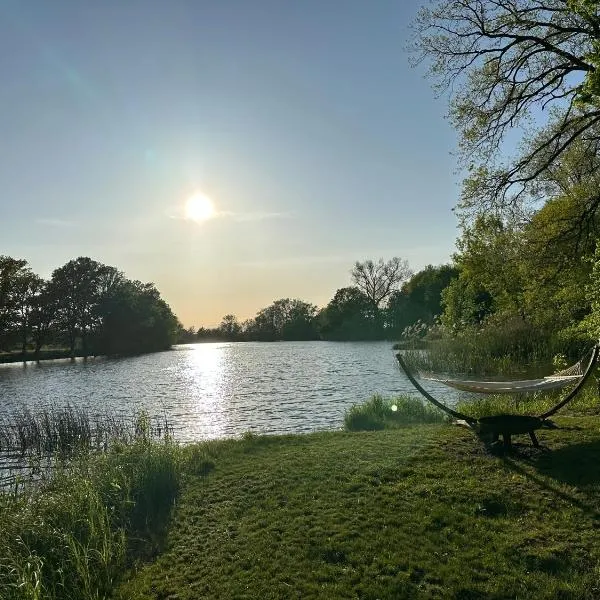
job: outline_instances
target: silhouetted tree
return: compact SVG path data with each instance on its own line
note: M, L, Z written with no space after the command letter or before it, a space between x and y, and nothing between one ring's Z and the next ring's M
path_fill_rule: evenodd
M27 261L6 256L0 255L0 348L10 349L13 345L18 318L17 314L19 293L17 289L18 282L26 273L30 272L27 266Z
M36 305L38 304L45 286L44 280L40 277L33 273L30 269L26 268L21 270L19 274L15 277L13 290L16 316L15 326L19 333L21 352L25 361L26 356L28 339L32 331L33 325L36 315Z
M97 309L101 297L100 293L102 276L107 267L87 257L81 257L70 261L53 272L50 285L52 294L57 300L58 321L61 327L66 333L71 357L75 357L75 346L78 335L81 339L83 354L87 357L88 349L88 340L90 333L98 323Z
M318 335L316 327L315 318L318 310L316 306L297 299L285 299L277 300L267 307L259 311L254 319L249 320L244 326L244 335L246 339L263 341L288 340L304 340L317 339Z
M373 339L379 337L380 331L377 329L372 301L357 287L346 287L337 290L333 298L321 312L319 318L321 335L324 339L339 340L350 340Z
M153 284L136 281L122 280L107 293L100 310L102 325L98 338L98 343L101 353L109 355L125 355L164 350L168 349L176 340L181 326L168 305L160 296Z
M219 332L226 340L233 341L239 339L242 329L242 327L238 320L236 316L232 314L229 314L224 316L218 328Z

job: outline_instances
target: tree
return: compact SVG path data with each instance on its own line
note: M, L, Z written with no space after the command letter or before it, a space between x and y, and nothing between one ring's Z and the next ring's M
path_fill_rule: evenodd
M254 318L246 323L244 327L244 333L247 338L261 341L290 340L302 340L317 339L317 335L315 319L317 312L317 306L295 299L286 298L277 300L267 307L260 310Z
M17 281L30 271L25 260L12 258L12 257L0 255L0 350L2 347L11 348L13 341L13 337L18 319L17 313L18 309L18 302Z
M231 341L238 339L241 333L242 329L241 325L238 320L236 316L232 314L229 314L224 316L218 328L220 332L226 339Z
M50 285L53 297L57 299L58 322L67 335L71 358L75 357L75 345L77 337L81 337L83 353L87 357L89 335L95 327L99 324L97 310L101 297L103 278L106 274L107 267L87 257L81 257L70 261L53 272Z
M326 339L339 340L351 340L372 339L379 336L375 326L375 317L372 302L358 287L345 287L337 290L333 298L321 312L319 318L321 336Z
M166 350L174 343L181 328L180 324L168 305L162 298L152 283L145 283L124 279L112 288L104 300L99 311L101 323L98 333L98 348L101 353L109 355L125 355Z
M596 156L600 135L600 18L597 1L590 0L439 0L421 10L415 24L417 60L428 60L437 90L451 90L450 119L460 133L460 151L469 174L465 183L459 208L464 215L500 208L517 207L528 199L535 199L537 182L574 143L588 145ZM513 159L503 160L504 143L510 130L542 115L549 115L541 126L527 130L520 152Z
M390 295L395 290L412 274L407 262L398 257L394 257L386 262L381 258L375 263L371 260L367 260L363 262L356 262L351 272L353 282L358 289L368 298L377 315L382 304Z
M40 277L27 268L22 270L15 278L13 285L14 302L16 310L16 318L15 326L19 333L21 351L24 362L26 359L27 345L29 337L37 320L38 315L37 311L40 300L43 298L43 291L45 287L45 281Z
M443 265L436 267L432 265L428 265L405 282L401 289L392 293L389 300L386 311L386 320L387 326L393 333L394 337L398 337L406 327L420 321L426 324L432 324L435 317L441 315L442 311L441 298L442 291L449 285L452 280L458 278L458 269L450 265Z

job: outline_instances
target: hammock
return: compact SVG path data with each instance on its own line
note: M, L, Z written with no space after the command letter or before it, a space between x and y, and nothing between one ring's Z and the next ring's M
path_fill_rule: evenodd
M576 383L584 376L581 367L581 361L571 366L546 377L535 379L523 379L519 381L489 381L462 379L451 379L429 374L419 374L420 378L440 383L464 392L476 392L480 394L518 394L528 392L536 392L561 388L570 383Z
M570 383L577 383L583 375L582 364L581 359L579 362L564 370L557 372L550 376L536 379L511 381L497 381L467 380L447 378L428 374L419 374L420 378L446 385L462 391L481 393L508 394L541 391L561 388Z
M504 414L484 417L477 419L459 412L450 408L435 398L421 386L409 369L400 353L396 355L399 365L415 388L430 402L454 418L464 422L481 434L489 434L494 442L502 433L505 447L511 447L511 435L528 432L535 447L539 445L534 431L543 427L553 427L552 422L547 420L572 400L582 388L591 374L600 354L600 342L593 347L586 369L582 375L563 375L564 371L546 379L570 377L572 381L576 377L577 383L573 389L551 408L540 416L516 415L508 415ZM581 361L566 371L570 371L578 366L581 368ZM512 382L494 382L501 383L506 388ZM532 379L527 383L530 388ZM478 386L483 382L477 382Z

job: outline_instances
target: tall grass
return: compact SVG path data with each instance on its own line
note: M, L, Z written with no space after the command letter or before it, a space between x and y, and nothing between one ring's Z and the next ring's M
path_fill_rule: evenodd
M14 452L22 454L43 455L50 453L70 455L89 450L106 450L109 444L117 441L126 442L142 439L155 439L168 436L173 432L166 418L161 421L152 418L145 412L138 413L129 418L107 414L93 416L81 409L68 406L64 408L51 407L38 410L34 412L27 408L22 408L0 418L0 452Z
M426 351L410 350L404 354L409 365L416 371L488 376L502 375L511 376L542 369L546 374L552 370L553 357L563 350L559 345L533 326L519 319L510 319L502 322L491 320L482 327L469 327L450 336L446 336L430 341Z
M0 493L0 596L5 600L64 599L95 599L108 597L116 581L134 557L154 552L180 486L184 450L170 441L154 442L139 440L131 444L116 443L108 453L85 455L54 469L50 478L40 486L22 488L16 493Z
M345 430L352 431L377 430L394 428L421 423L438 423L446 420L444 413L433 407L424 403L420 399L409 396L402 396L392 399L386 399L379 395L375 395L371 399L360 405L355 405L346 411L344 419Z

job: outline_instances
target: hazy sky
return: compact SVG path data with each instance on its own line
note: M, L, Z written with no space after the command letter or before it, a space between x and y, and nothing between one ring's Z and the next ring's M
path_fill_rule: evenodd
M448 261L456 238L456 220L451 212L459 193L454 157L455 135L444 118L446 99L436 100L421 70L410 68L407 53L408 27L420 3L401 0L163 0L105 0L101 2L0 0L0 253L23 258L43 277L73 257L87 256L122 269L129 278L153 281L185 325L216 325L227 312L244 319L280 297L297 297L321 306L350 281L349 272L356 259L402 256L414 270ZM198 191L212 199L218 216L201 223L183 218L186 200Z

